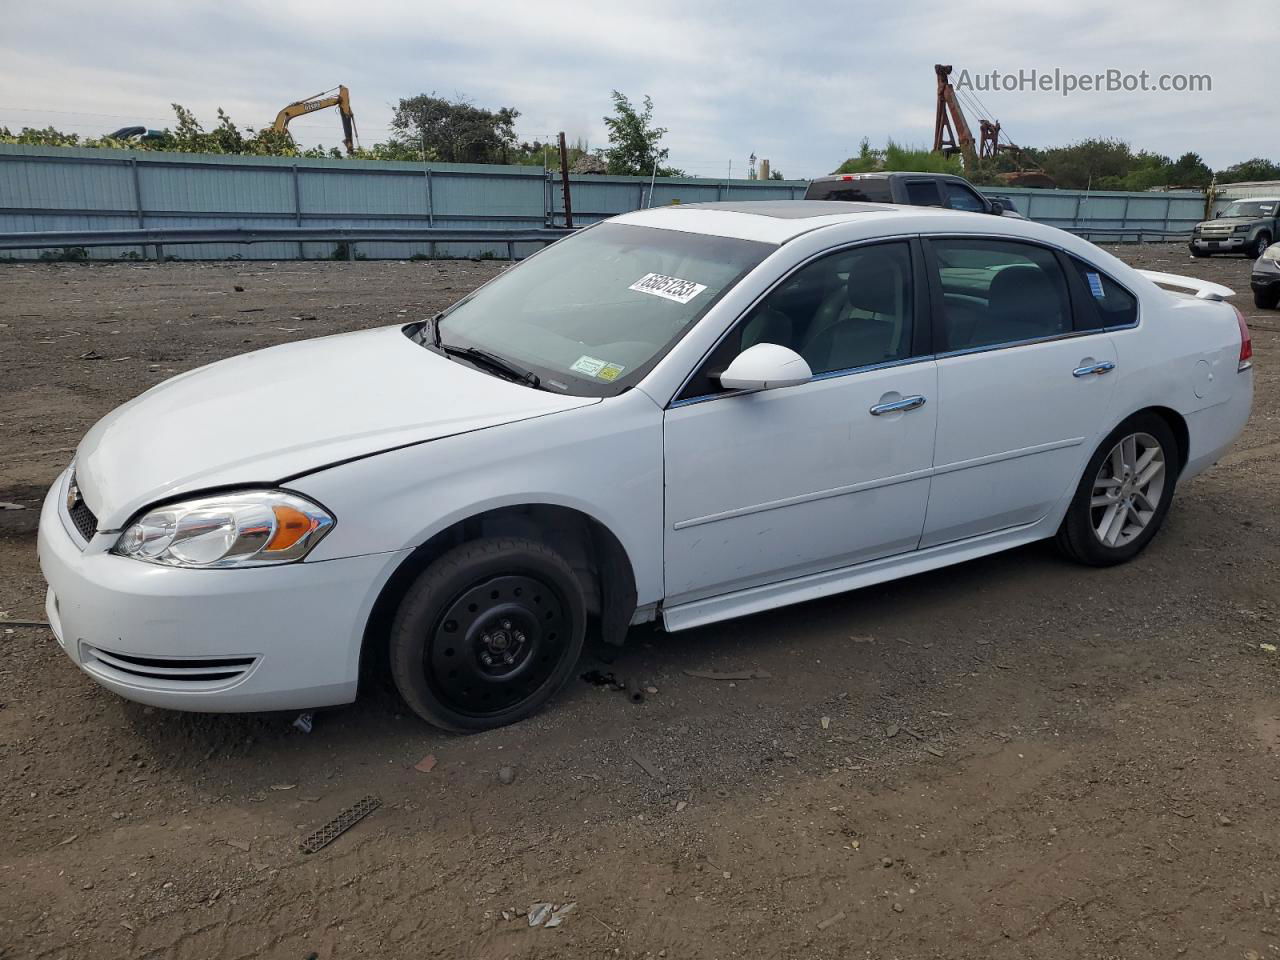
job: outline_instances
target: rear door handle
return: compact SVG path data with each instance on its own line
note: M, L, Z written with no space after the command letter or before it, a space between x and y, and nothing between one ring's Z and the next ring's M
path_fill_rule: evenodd
M872 416L879 416L891 413L908 411L916 409L926 404L926 397L919 395L913 395L894 401L882 403L872 406L869 411Z
M1080 378L1092 375L1102 375L1116 368L1115 362L1106 361L1083 365L1073 370L1073 377Z

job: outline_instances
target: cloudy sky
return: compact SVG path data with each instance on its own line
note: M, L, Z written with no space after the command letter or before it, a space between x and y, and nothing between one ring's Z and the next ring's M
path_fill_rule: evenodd
M1280 108L1273 77L1280 37L1274 4L1258 1L989 0L982 5L933 3L727 2L570 3L520 0L438 3L397 0L323 0L263 2L6 0L0 40L0 126L47 126L96 136L129 123L172 125L171 101L184 104L211 127L219 105L241 126L266 126L281 105L341 83L349 86L363 143L384 139L396 100L422 92L465 96L481 107L517 107L521 138L545 137L560 130L603 146L610 89L653 98L674 165L704 176L741 175L752 152L793 178L826 174L856 149L861 138L929 146L932 136L935 61L977 74L1038 70L1090 74L1107 71L1211 75L1211 93L977 92L977 97L1018 143L1045 146L1092 136L1117 137L1172 156L1194 149L1216 168L1259 154L1280 160ZM338 117L325 111L294 122L295 136L304 144L340 142Z

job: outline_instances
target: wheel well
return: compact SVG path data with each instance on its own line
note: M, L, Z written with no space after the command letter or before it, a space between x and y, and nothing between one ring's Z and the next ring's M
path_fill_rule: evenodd
M1188 461L1190 448L1189 430L1185 420L1181 414L1170 408L1158 406L1147 408L1139 413L1153 413L1165 420L1174 436L1177 444L1179 473Z
M365 629L361 658L361 677L368 677L370 670L379 672L386 661L386 639L400 599L418 574L446 552L463 543L482 538L505 536L535 540L555 550L569 563L582 586L589 613L598 620L603 641L621 645L636 607L636 588L633 568L623 546L605 525L581 511L553 504L527 504L490 510L452 524L415 549L389 578L375 603Z

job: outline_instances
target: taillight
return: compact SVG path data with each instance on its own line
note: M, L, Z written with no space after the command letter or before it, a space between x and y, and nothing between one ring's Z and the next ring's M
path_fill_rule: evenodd
M1252 365L1252 358L1253 354L1251 336L1244 316L1239 309L1233 307L1236 312L1241 340L1238 362L1238 371L1248 370Z

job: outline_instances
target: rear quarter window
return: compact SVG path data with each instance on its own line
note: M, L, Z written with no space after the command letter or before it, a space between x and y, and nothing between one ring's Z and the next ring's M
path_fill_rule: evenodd
M1077 299L1081 301L1078 320L1080 326L1085 329L1097 329L1127 326L1136 324L1138 311L1137 299L1117 282L1097 268L1073 257L1068 257L1070 262L1081 282L1079 289L1083 295Z

